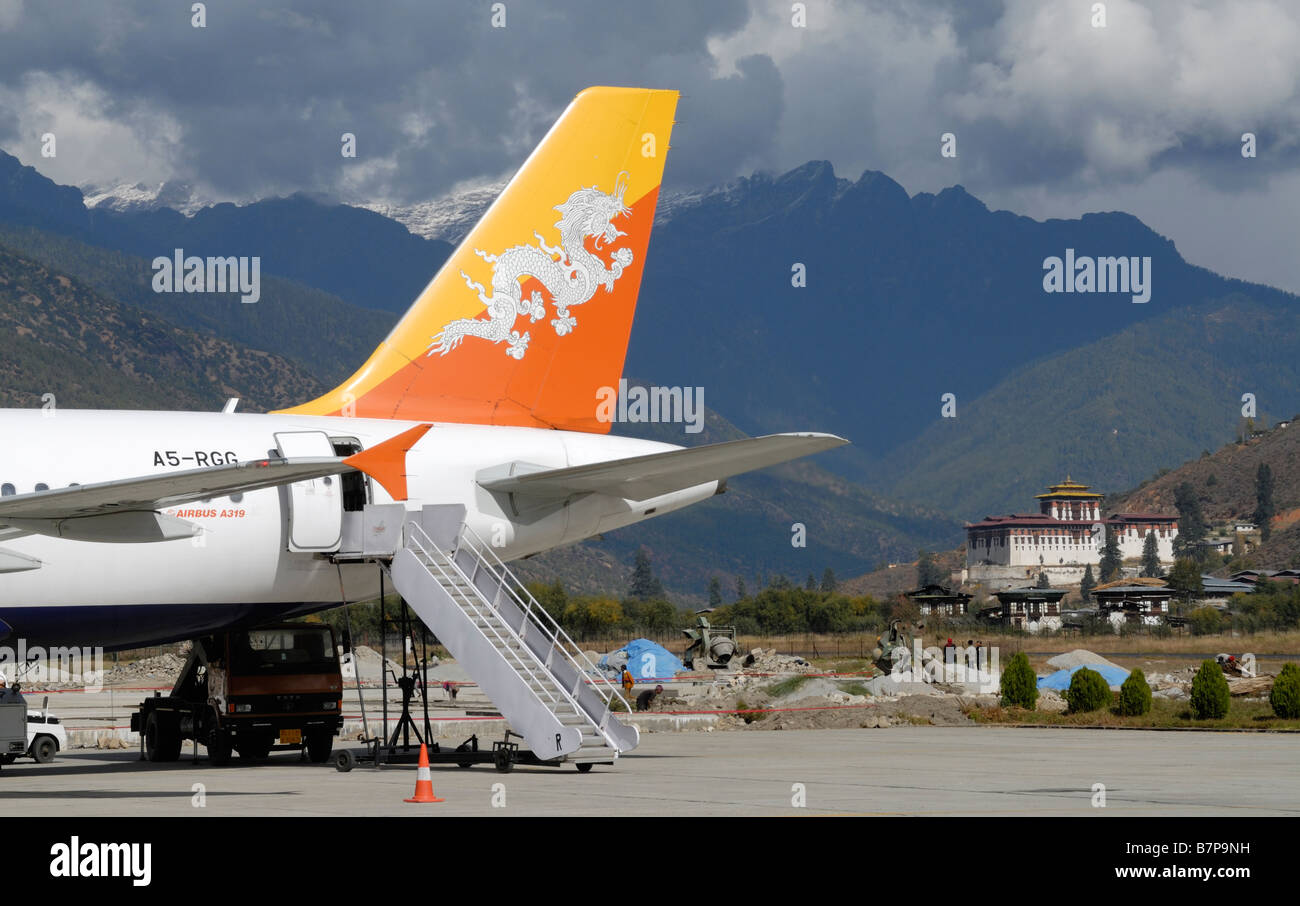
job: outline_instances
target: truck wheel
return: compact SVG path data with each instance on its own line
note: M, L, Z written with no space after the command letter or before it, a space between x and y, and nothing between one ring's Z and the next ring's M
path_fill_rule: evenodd
M305 734L306 747L309 761L318 764L328 761L332 750L334 736L332 731L311 731Z
M512 771L514 765L513 754L509 749L502 747L493 752L494 766L498 772L504 773L508 773Z
M165 718L158 711L151 711L147 719L145 734L145 748L146 758L151 762L175 762L179 757L182 741L179 733L173 722Z
M579 763L575 766L580 773L587 773L591 771L593 766L592 763Z
M34 760L39 764L47 764L53 762L57 748L55 740L48 736L39 736L32 744L30 753Z
M217 731L212 734L207 744L208 755L210 763L214 766L224 766L230 763L233 750L230 738L224 733Z

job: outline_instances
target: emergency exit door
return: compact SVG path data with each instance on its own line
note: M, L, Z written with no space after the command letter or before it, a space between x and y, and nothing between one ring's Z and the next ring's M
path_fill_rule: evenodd
M338 551L341 542L343 509L342 479L336 475L297 482L287 486L289 531L287 549L296 552L323 552ZM305 458L334 458L336 454L327 433L318 431L275 433L279 454L286 459Z

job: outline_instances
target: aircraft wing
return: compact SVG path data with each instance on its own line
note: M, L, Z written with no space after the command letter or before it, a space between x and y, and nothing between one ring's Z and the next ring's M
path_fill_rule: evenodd
M0 498L0 540L33 533L91 540L165 540L192 535L190 523L160 514L159 510L193 502L259 490L356 470L372 475L398 500L406 498L405 454L431 426L423 424L349 457L272 458L67 487Z
M351 471L341 457L269 459L173 472L37 492L0 498L0 525L12 524L12 520L31 519L53 520L93 516L129 510L154 510L237 493L243 493L314 478Z
M506 476L480 479L479 484L489 491L541 498L563 498L574 494L594 492L632 500L642 500L773 465L847 444L847 440L833 435L817 433L789 433L764 436L559 469L550 469Z

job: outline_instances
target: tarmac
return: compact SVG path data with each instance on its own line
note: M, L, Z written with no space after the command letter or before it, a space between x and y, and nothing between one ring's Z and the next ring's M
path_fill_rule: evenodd
M288 815L293 816L638 816L671 815L791 816L818 815L1233 816L1300 815L1300 775L1294 768L1300 748L1298 735L965 727L896 727L876 730L775 731L758 734L717 731L644 733L638 749L614 763L581 775L572 767L518 767L504 774L484 764L467 769L435 765L432 780L441 804L405 804L415 786L415 767L359 768L342 774L329 765L307 765L293 752L274 753L267 761L219 768L192 762L188 746L177 764L143 763L135 750L69 750L47 766L21 761L0 770L0 815L20 817L54 809L66 816Z

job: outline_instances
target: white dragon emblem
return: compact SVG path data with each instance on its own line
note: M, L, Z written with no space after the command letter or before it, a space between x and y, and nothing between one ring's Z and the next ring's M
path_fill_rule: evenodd
M626 234L614 227L613 219L632 213L623 200L627 185L625 170L616 177L614 193L604 193L594 186L577 190L562 204L554 207L562 215L555 225L561 236L560 248L548 246L540 234L533 232L538 244L511 247L497 256L476 248L474 253L493 265L492 295L462 270L461 276L486 308L488 318L460 318L446 324L429 345L427 355L445 355L458 347L466 337L478 337L495 343L508 342L506 354L518 360L524 357L531 338L530 332L514 328L518 317L528 315L532 324L542 319L547 313L541 292L534 291L524 300L520 279L529 276L539 279L550 295L557 315L549 322L559 337L572 333L578 321L569 310L590 300L601 285L608 293L633 258L633 251L625 246L613 250L611 267L585 249L585 237L595 237L595 248L610 244Z

